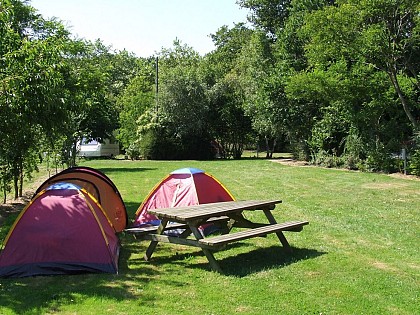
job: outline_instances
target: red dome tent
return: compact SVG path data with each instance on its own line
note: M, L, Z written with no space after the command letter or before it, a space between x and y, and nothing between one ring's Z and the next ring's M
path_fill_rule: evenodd
M148 209L188 206L193 205L235 200L231 194L216 178L202 170L194 168L183 168L172 172L154 187L138 209L135 217L134 226L139 226L151 224L156 226L160 223L157 217L148 213Z
M100 204L105 211L116 232L121 232L126 228L128 220L125 205L116 186L114 184L107 176L98 170L87 167L72 167L74 168L69 168L47 179L37 190L35 194L37 194L51 185L58 182L69 182L83 188L93 196Z
M19 215L6 237L0 257L0 277L23 277L41 275L70 274L90 272L98 272L117 273L118 269L119 242L114 229L101 206L95 198L85 190L74 184L61 182L57 183L38 193Z

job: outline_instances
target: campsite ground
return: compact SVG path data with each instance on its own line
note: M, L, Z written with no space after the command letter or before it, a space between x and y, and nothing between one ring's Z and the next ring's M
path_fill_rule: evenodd
M0 227L4 224L6 219L12 214L13 219L27 204L31 199L38 186L53 173L60 170L49 170L43 165L41 165L38 172L34 174L34 177L29 180L27 178L24 183L24 189L23 196L18 198L19 199L14 199L11 193L7 196L7 200L5 204L0 203Z
M117 186L126 204L130 219L151 188L172 170L183 167L198 167L217 177L238 199L273 199L282 198L283 202L274 213L278 220L306 219L311 223L300 233L286 234L295 251L291 255L285 254L273 235L264 238L245 241L215 254L226 274L221 275L210 271L206 259L201 252L190 247L160 245L151 262L146 262L142 259L147 243L134 240L130 235L121 235L120 275L96 274L0 280L0 314L166 314L170 313L191 314L330 314L414 314L419 308L420 255L418 251L420 198L420 181L409 178L304 166L292 168L290 160L276 159L278 163L261 159L248 158L241 161L146 161L100 160L83 161L83 165L98 168L107 174ZM2 208L2 215L9 214L0 227L0 238L4 237L26 200Z

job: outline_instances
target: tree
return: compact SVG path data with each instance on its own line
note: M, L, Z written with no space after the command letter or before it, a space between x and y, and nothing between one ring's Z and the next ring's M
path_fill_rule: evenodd
M253 128L260 136L264 138L266 145L267 158L271 158L277 142L285 133L285 126L281 116L280 108L285 100L284 94L280 94L273 84L277 78L275 71L275 61L271 43L264 32L254 31L250 39L242 50L237 62L236 68L240 75L242 88L244 92L244 109L247 116L251 118Z
M260 28L264 30L269 37L276 39L278 34L284 26L284 24L287 19L289 15L289 11L291 0L239 0L238 2L240 6L251 10L251 15L250 13L249 19L253 24Z
M241 85L241 71L237 66L239 57L244 47L250 39L252 35L252 30L248 29L244 24L240 23L229 29L226 25L219 28L216 33L211 35L214 43L216 47L215 51L207 55L202 65L203 75L207 84L210 101L210 106L211 128L214 140L217 140L222 147L222 156L229 157L240 158L245 145L249 142L250 135L252 131L249 117L246 117L244 109L244 94L243 85Z
M194 158L198 159L209 158L210 152L210 142L208 128L208 102L205 84L200 74L200 67L201 57L191 48L175 39L172 49L164 49L158 54L159 66L159 85L158 100L156 106L148 109L139 119L139 137L137 142L140 146L144 157L158 159L177 159Z
M238 2L243 6L252 10L251 20L256 28L254 37L243 53L241 62L244 70L244 88L246 92L246 105L247 113L252 117L254 128L267 140L287 139L291 149L296 157L308 158L306 140L310 134L313 109L305 104L301 104L288 97L285 91L288 79L294 72L306 69L307 63L304 48L304 41L297 34L304 23L304 14L323 6L324 1L308 1L246 0ZM272 149L266 143L268 158L272 153Z
M311 134L307 141L314 157L321 155L342 155L346 160L367 159L370 169L393 170L388 157L391 152L399 151L402 143L408 139L418 127L416 115L420 112L417 100L419 94L418 83L418 37L416 27L416 13L419 7L412 1L380 1L344 1L334 6L326 6L313 10L307 11L304 15L305 22L297 33L304 45L308 68L290 77L287 87L288 97L307 104L304 108L309 108L309 104L316 103ZM364 145L353 146L354 140ZM395 105L398 101L402 105L399 110Z
M109 138L113 137L112 132L118 128L118 114L115 96L112 89L113 85L110 79L111 73L112 54L109 47L104 46L100 40L93 43L83 40L74 40L68 43L65 53L65 69L63 69L63 76L65 79L65 86L63 92L63 100L70 110L67 113L67 118L62 125L62 131L65 135L65 140L63 146L63 160L69 165L75 165L76 151L76 145L82 138L93 139L101 141L105 138Z
M209 105L208 98L206 94L207 88L200 74L200 70L201 57L191 48L186 45L181 45L180 41L175 41L173 50L163 50L159 57L160 80L159 87L159 116L162 121L170 131L170 135L178 144L178 158L196 158L201 159L210 157L209 110Z
M315 11L307 16L305 30L307 35L310 39L307 45L308 56L312 64L322 63L334 61L343 57L348 61L361 60L387 74L396 94L409 121L414 129L418 130L418 122L413 112L413 107L418 110L419 106L415 99L420 92L419 77L420 64L418 56L420 51L419 44L419 6L418 1L411 0L397 1L392 0L362 1L356 1L348 0L341 3L337 6L329 6L321 10ZM414 99L410 98L409 94L414 95Z
M244 97L239 78L233 72L221 79L209 90L210 104L211 129L214 136L221 148L219 154L224 158L230 158L239 159L244 151L244 146L250 142L251 128L251 122L250 118L246 116L243 107L243 103Z
M2 164L2 179L8 180L10 173L13 177L15 197L21 195L24 172L28 175L36 168L42 150L57 152L61 146L62 159L70 165L75 165L75 144L82 136L98 139L108 138L117 126L118 117L115 102L118 86L109 78L122 79L122 76L117 74L116 67L111 67L114 55L99 40L95 43L69 39L69 33L59 21L43 19L26 1L4 0L0 2L0 54L0 117L4 122L0 134L0 160ZM1 187L8 188L6 183ZM47 142L50 148L42 142ZM133 67L127 66L132 71Z
M61 49L69 34L60 23L53 21L47 21L36 15L34 9L20 1L0 1L0 28L1 36L0 51L1 55L0 62L0 111L4 124L0 132L0 160L13 176L15 198L22 195L22 189L24 170L29 174L36 166L35 152L38 145L38 135L42 132L48 132L60 125L65 112L64 106L58 101L63 82L60 72L62 66Z
M118 138L128 154L133 158L137 158L140 154L137 142L138 134L137 136L138 122L139 118L155 105L155 93L153 76L151 75L154 66L148 61L144 61L143 68L137 76L133 78L117 99L117 105L119 109L119 129Z

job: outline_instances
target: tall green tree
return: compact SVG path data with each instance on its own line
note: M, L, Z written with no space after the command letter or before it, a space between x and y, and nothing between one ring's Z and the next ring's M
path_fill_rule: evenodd
M289 12L291 0L238 0L238 3L241 7L249 9L251 12L249 16L249 20L255 25L260 28L263 29L270 38L276 39L278 34L284 26L285 22L289 16Z
M352 154L372 161L373 169L391 169L387 160L390 152L398 151L418 127L419 106L418 101L419 90L418 85L418 33L417 29L418 3L413 1L394 1L343 1L334 6L325 6L316 10L309 11L304 15L305 22L298 34L305 44L305 54L310 68L292 77L288 86L289 96L307 103L317 100L317 112L308 142L314 153L323 151L329 154L348 153L348 148L353 147L351 139L359 138L365 146L357 146L359 151Z
M281 107L284 106L285 98L273 84L278 79L275 70L275 61L271 41L267 38L266 34L260 31L254 31L252 36L242 50L237 63L236 68L240 75L242 88L244 92L244 102L243 106L248 117L251 117L253 129L257 132L260 137L264 138L266 145L267 158L271 158L276 146L277 140L281 139L285 134L285 127L281 113Z
M0 154L2 162L10 171L13 177L15 197L21 196L24 172L26 170L28 174L35 168L37 162L34 158L40 133L47 133L60 125L65 113L65 109L59 99L63 81L60 71L63 65L61 56L62 48L68 37L68 33L60 23L53 21L46 21L40 16L36 14L35 10L23 1L0 1L0 48L0 81L0 110L3 123L0 133Z
M112 68L111 65L113 52L99 40L93 43L85 40L74 40L68 43L65 53L65 67L63 70L63 76L65 79L65 86L63 90L63 101L70 109L67 113L67 119L63 122L61 132L65 133L65 140L62 151L62 158L69 165L75 165L76 151L76 143L84 138L101 141L105 138L109 138L113 137L112 132L118 128L118 112L111 79Z
M127 154L134 158L138 157L140 154L140 150L138 140L138 128L139 126L138 119L150 109L156 105L155 80L153 68L155 64L150 61L152 60L143 60L143 65L136 77L132 78L124 90L119 96L117 100L117 104L119 112L119 122L118 137Z
M246 116L244 106L245 98L245 94L241 80L241 73L242 69L238 66L239 59L245 46L251 38L253 31L245 26L242 22L229 29L227 26L220 27L215 34L210 35L216 47L215 51L207 55L202 65L203 73L207 83L210 100L210 105L211 129L213 134L213 138L217 140L221 146L222 156L229 157L240 158L245 145L249 143L252 131L250 122L250 118Z
M238 76L234 73L229 73L212 86L209 91L210 101L210 110L211 124L210 128L213 132L214 137L217 141L217 145L221 147L218 150L219 155L224 158L230 158L239 159L243 152L245 145L249 143L252 135L251 128L251 120L245 113L243 106L244 102L244 93Z
M166 126L168 134L176 144L178 152L176 158L209 158L210 153L209 114L209 104L206 92L207 88L200 74L199 68L202 58L192 48L185 45L178 41L174 41L174 45L172 49L164 50L159 54L159 86L158 103L159 117Z
M420 109L417 98L420 92L419 77L420 66L419 59L419 13L420 9L418 1L411 0L397 1L392 0L358 1L349 0L340 2L338 6L328 6L321 10L315 11L307 16L305 30L309 40L306 47L311 64L325 64L329 62L334 62L338 59L345 58L349 63L354 64L354 60L362 61L383 72L388 76L389 80L408 119L414 129L418 130L418 121L415 113Z
M285 139L296 157L303 158L308 158L307 142L312 126L312 118L315 113L311 103L301 103L288 97L285 91L288 79L293 73L306 69L307 63L304 48L304 42L297 34L304 23L304 15L323 6L328 1L302 1L298 0L290 1L266 0L241 0L240 5L251 10L251 19L258 35L251 43L242 57L248 86L247 108L249 113L253 113L254 126L265 139ZM259 80L252 80L253 75ZM267 149L268 157L271 149Z

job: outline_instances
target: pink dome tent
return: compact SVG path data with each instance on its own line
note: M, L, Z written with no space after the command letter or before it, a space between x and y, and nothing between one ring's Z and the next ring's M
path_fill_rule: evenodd
M118 273L119 242L114 229L104 210L95 198L85 190L72 183L59 182L42 190L36 195L19 215L6 237L3 249L0 254L0 277L26 277L30 276L105 272L106 273Z
M172 172L156 185L150 192L138 209L135 216L135 220L133 226L138 227L148 225L159 225L160 222L156 216L148 213L149 209L167 208L174 207L189 206L216 202L229 201L233 201L235 197L225 188L221 182L211 175L200 169L192 168L182 168Z

